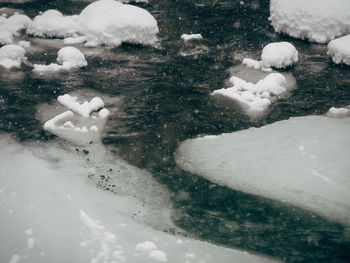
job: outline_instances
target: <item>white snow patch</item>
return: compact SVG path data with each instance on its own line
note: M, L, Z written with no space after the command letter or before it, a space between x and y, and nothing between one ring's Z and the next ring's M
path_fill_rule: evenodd
M153 250L149 253L149 257L159 262L167 262L168 260L167 261L167 256L165 252L160 250Z
M350 104L349 106L342 108L337 108L333 107L329 109L329 110L326 114L326 116L330 117L341 118L347 117L350 116Z
M327 55L333 56L332 57L332 59L334 63L338 64L343 63L349 66L350 66L350 34L347 35L336 39L335 39L329 42Z
M65 44L77 44L84 43L86 41L86 37L84 36L79 36L75 37L70 37L66 38L63 40Z
M78 97L74 97L69 95L70 94L66 94L64 95L58 96L57 101L61 104L74 111L86 118L90 116L91 113L100 109L104 107L104 103L100 97L95 97L90 100L90 102L86 101L82 102L84 103L79 103L78 101Z
M181 37L181 39L185 41L196 40L202 40L203 38L201 34L182 34Z
M141 243L136 244L135 250L142 252L148 252L157 248L156 244L154 242L150 241L145 241Z
M29 23L31 22L31 20L28 16L21 14L17 13L7 18L3 16L0 17L0 44L11 44L13 41L14 37L19 35L19 31L26 28Z
M279 68L284 68L288 66L290 66L294 63L298 61L298 52L294 46L291 43L287 42L276 42L274 43L270 43L263 48L261 57L263 66L266 68L272 67Z
M280 33L282 32L296 38L306 39L320 43L325 43L337 37L350 33L350 1L346 0L281 0L270 0L270 15L269 19L276 32Z
M32 229L28 229L25 231L26 235L30 236L33 235L33 230Z
M24 40L20 41L19 40L18 45L26 49L27 47L28 49L31 45L32 44L28 41L22 41Z
M10 263L16 263L20 261L21 257L20 256L15 254L15 256L14 254L9 262Z
M2 66L8 69L15 67L19 68L22 62L26 59L25 56L25 51L23 47L17 45L9 44L0 48L0 66Z
M33 238L28 238L27 241L27 249L33 249L35 241L35 239Z
M176 163L186 170L201 175L218 184L224 185L247 193L281 201L307 209L336 221L350 224L350 208L348 200L350 200L350 183L349 168L350 152L348 148L350 141L349 133L350 125L350 118L337 119L320 116L310 116L291 119L274 123L263 128L255 128L218 136L214 139L200 138L186 141L181 144L176 154ZM305 155L301 155L297 145L302 144L307 151Z

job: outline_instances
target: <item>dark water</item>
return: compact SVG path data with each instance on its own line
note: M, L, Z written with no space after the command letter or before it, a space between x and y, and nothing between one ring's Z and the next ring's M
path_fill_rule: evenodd
M112 116L109 122L111 128L103 140L104 144L113 145L120 155L132 164L150 171L158 181L166 185L171 191L175 209L173 220L191 236L229 247L240 248L281 259L287 262L350 262L350 230L342 225L330 222L309 212L274 201L249 195L213 184L202 178L184 171L176 166L173 155L180 142L201 134L217 134L236 131L253 126L260 126L291 117L325 113L332 106L350 105L350 75L349 67L334 65L326 55L327 49L325 45L319 45L275 34L267 19L269 15L269 0L244 1L246 5L240 5L240 1L216 0L150 0L150 4L138 4L151 12L158 22L160 46L155 48L127 45L87 56L88 67L78 71L58 73L51 77L36 76L27 65L10 72L0 69L0 129L10 133L21 140L50 140L51 136L43 132L41 123L35 118L36 106L56 99L58 95L85 88L96 90L105 94L124 97L123 113ZM257 120L252 120L241 111L212 98L209 94L214 90L222 87L229 76L227 69L240 63L241 57L259 58L262 46L275 41L288 41L295 45L299 52L299 62L289 70L297 80L297 87L289 97L280 99L272 105L266 116ZM52 8L60 10L63 14L77 14L87 3L75 1L46 1L42 0L18 4L0 3L0 7L10 7L24 10L26 14L32 17L41 11ZM28 61L44 63L55 60L57 48L51 47L40 53L27 54ZM205 40L186 44L179 39L182 33L201 33Z

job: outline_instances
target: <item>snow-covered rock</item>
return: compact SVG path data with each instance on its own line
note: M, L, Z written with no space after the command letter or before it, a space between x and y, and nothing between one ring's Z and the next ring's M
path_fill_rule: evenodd
M202 176L216 183L247 193L281 201L307 209L336 221L350 224L350 173L350 153L349 149L350 141L349 131L350 127L350 118L329 118L321 116L307 116L282 121L260 128L255 128L218 136L207 136L196 139L188 140L181 144L176 154L176 161L183 169Z
M34 64L34 71L39 72L53 71L66 70L87 66L87 62L84 55L81 51L74 47L64 47L59 50L57 60L60 64L54 63L52 63L48 65Z
M270 20L276 32L282 32L296 38L306 39L320 43L325 43L337 37L350 33L350 1L346 0L281 0L271 0L270 5Z
M31 21L31 20L28 16L21 14L15 13L15 14L7 18L2 16L0 16L0 44L11 44L13 41L14 37L18 35L20 30L25 29Z
M326 114L326 116L336 118L342 118L350 116L350 104L349 106L342 108L337 108L333 107L329 109L329 110Z
M287 42L277 42L275 43L270 43L263 48L261 57L262 61L263 67L267 68L271 67L280 68L284 68L290 66L294 63L298 61L298 52L294 46L291 43Z
M328 46L328 50L327 54L331 56L334 63L338 64L343 63L350 66L350 34L349 33L348 35L335 39L329 42Z
M13 67L20 67L21 63L26 59L25 56L25 51L23 47L16 45L10 44L4 46L0 48L0 66L2 66L9 69Z
M59 11L50 9L46 11L42 14L35 17L31 23L30 22L27 29L27 33L35 36L44 37L69 37L76 36L79 29L78 24L77 26L76 20L79 16L63 16Z
M159 31L156 20L154 18L148 11L139 7L121 3L113 0L101 0L92 3L85 8L81 13L78 20L81 34L87 37L87 41L86 46L95 46L104 44L111 46L117 46L124 42L148 45L152 45L156 43L157 39L156 35Z
M202 35L200 34L182 34L181 37L181 39L185 41L186 43L186 41L195 40L199 40L203 39Z

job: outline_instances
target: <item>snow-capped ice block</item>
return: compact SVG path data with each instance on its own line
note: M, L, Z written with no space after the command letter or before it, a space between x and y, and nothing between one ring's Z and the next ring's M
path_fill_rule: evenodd
M306 39L320 43L325 43L337 37L350 33L350 1L346 0L306 0L271 0L270 5L270 15L269 19L276 32L282 32L296 38Z
M64 47L59 50L57 60L60 64L52 63L48 65L34 64L34 71L41 72L51 71L68 70L82 67L87 66L87 62L83 53L78 49L74 47Z
M276 42L274 43L270 43L263 48L261 57L262 61L263 67L267 68L271 67L280 68L284 68L290 66L294 63L298 61L298 52L294 46L291 43L287 42Z
M350 115L350 105L343 108L337 108L333 107L329 109L329 110L326 114L326 116L336 118L340 118L349 117Z
M118 46L123 42L148 45L152 45L156 43L157 39L156 34L159 32L156 20L154 18L148 11L139 7L121 3L113 0L102 0L91 3L81 13L78 20L80 27L81 34L87 37L87 41L86 46L95 46L104 44L111 46Z
M328 46L328 50L327 54L331 56L334 63L338 64L343 63L350 66L350 34L349 33L348 35L335 39L329 42Z
M203 38L201 34L182 34L181 37L182 40L186 42L186 41L195 40L202 40Z
M31 23L30 22L27 29L27 33L35 36L44 37L69 37L76 36L79 28L76 22L77 16L63 16L59 11L50 9L46 11L42 14L35 17Z
M18 35L20 30L25 29L31 21L31 20L28 16L21 14L16 13L8 18L0 16L0 44L11 44L13 41L14 37Z
M274 262L266 258L250 254L243 251L225 248L204 242L174 235L156 230L142 222L137 222L131 219L151 205L165 197L162 186L154 180L150 174L130 165L114 156L106 157L99 166L106 165L106 170L117 176L123 175L116 183L122 185L131 180L138 194L142 192L149 197L143 204L131 194L115 194L99 189L86 179L91 172L90 164L93 160L87 161L85 156L79 155L73 148L73 152L65 150L53 144L35 145L20 145L2 134L0 138L0 203L0 233L0 243L5 245L0 245L0 262L10 262L11 258L22 259L30 263L93 262L97 263L108 262L141 263L161 262L166 259L168 263L187 262L195 263L204 262ZM160 215L166 207L162 203L153 207L143 218L156 214Z
M23 47L17 45L9 44L0 48L0 66L2 66L8 69L12 68L13 67L20 67L21 63L26 59L25 56L25 51Z
M284 202L307 209L332 220L339 221L346 224L350 224L350 163L350 153L349 149L350 141L349 131L350 127L350 118L337 119L320 116L307 116L282 121L259 128L253 128L228 134L223 134L219 136L206 136L202 138L188 140L181 144L176 154L176 163L184 169L202 176L216 183L244 192Z

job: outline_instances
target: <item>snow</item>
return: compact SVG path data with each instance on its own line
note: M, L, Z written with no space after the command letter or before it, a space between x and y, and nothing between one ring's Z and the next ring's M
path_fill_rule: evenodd
M290 66L294 63L298 61L298 52L294 46L290 43L288 42L277 42L273 43L270 43L263 48L261 57L263 66L267 68L271 67L280 68L284 68Z
M33 70L37 72L41 72L65 70L69 70L82 67L87 66L87 62L83 53L78 49L74 47L64 47L59 50L57 60L60 64L52 63L48 65L34 64L34 68Z
M86 37L84 36L80 36L76 37L69 37L64 39L64 43L67 44L77 44L84 43L86 41Z
M350 105L344 108L337 108L333 107L329 109L329 110L326 114L326 116L330 117L341 118L347 117L350 116Z
M249 254L243 251L228 249L204 242L182 237L183 244L177 244L178 237L152 228L147 224L161 226L168 222L167 229L174 227L170 224L168 211L170 206L168 199L170 195L150 174L126 163L101 145L90 146L89 162L82 153L77 152L75 148L61 142L33 143L20 144L3 134L0 138L0 177L2 190L0 200L6 198L0 207L1 226L0 245L0 262L15 262L13 255L30 263L53 262L117 262L148 263L163 259L164 253L169 262L186 262L186 253L190 251L198 256L192 262L225 262L229 259L239 262L272 262L272 260ZM114 194L109 191L103 191L98 183L89 179L94 174L112 176L113 183L119 189ZM145 240L158 244L158 248L152 254L153 258L149 257L149 253L136 253L135 246ZM27 249L28 236L24 233L29 228L33 229L34 245L32 249ZM14 190L17 194L12 198L7 198ZM8 213L9 208L13 209L13 214ZM114 172L106 173L111 168ZM66 199L69 194L72 200Z
M85 45L90 47L104 44L111 46L118 46L123 42L148 45L152 45L156 43L157 39L156 35L159 31L156 20L154 18L147 10L134 6L126 4L123 4L113 0L100 0L92 3L83 10L79 16L78 22L80 27L80 33L87 37L87 42Z
M26 49L30 47L31 45L29 41L20 41L19 40L18 45Z
M76 36L79 28L76 22L77 16L63 16L60 12L56 10L51 9L46 11L40 15L36 16L31 23L30 22L27 29L27 33L35 36L44 37L69 37Z
M144 252L148 252L153 250L157 248L156 244L154 242L150 241L144 241L144 242L137 244L135 248L136 251Z
M21 14L15 13L15 14L7 18L2 16L0 18L0 44L10 44L12 43L15 36L19 35L19 31L26 28L27 26L31 21L31 20L28 16Z
M25 51L23 47L17 45L9 44L0 48L0 66L2 66L8 69L15 67L19 68L22 62L26 59L25 56Z
M343 63L349 66L350 66L350 34L347 35L336 39L335 39L329 42L327 55L333 56L332 57L332 59L334 63L338 64Z
M63 94L65 95L58 96L57 101L58 99L58 102L70 109L75 111L81 115L82 116L86 118L90 116L91 112L99 110L99 109L104 107L104 103L101 98L97 97L91 98L90 102L84 101L83 103L79 103L77 97L74 97L68 94Z
M350 140L349 134L350 124L350 118L329 118L322 116L306 116L282 121L259 128L253 128L229 134L225 134L188 140L182 143L176 153L176 163L184 169L202 176L215 183L223 185L243 192L276 200L304 208L335 221L350 224L350 208L349 204L350 196L350 184L349 167L350 154L349 150Z
M285 33L292 37L304 39L320 43L326 43L335 38L350 33L350 1L346 0L310 0L306 1L302 0L271 0L270 5L270 16L269 18L275 31L279 33Z
M186 43L186 41L195 40L199 40L203 39L202 35L200 34L182 34L181 37L181 39L185 41Z
M163 262L167 262L168 260L167 261L167 256L163 251L159 250L152 250L149 254L149 256L150 258L156 260L154 261Z

